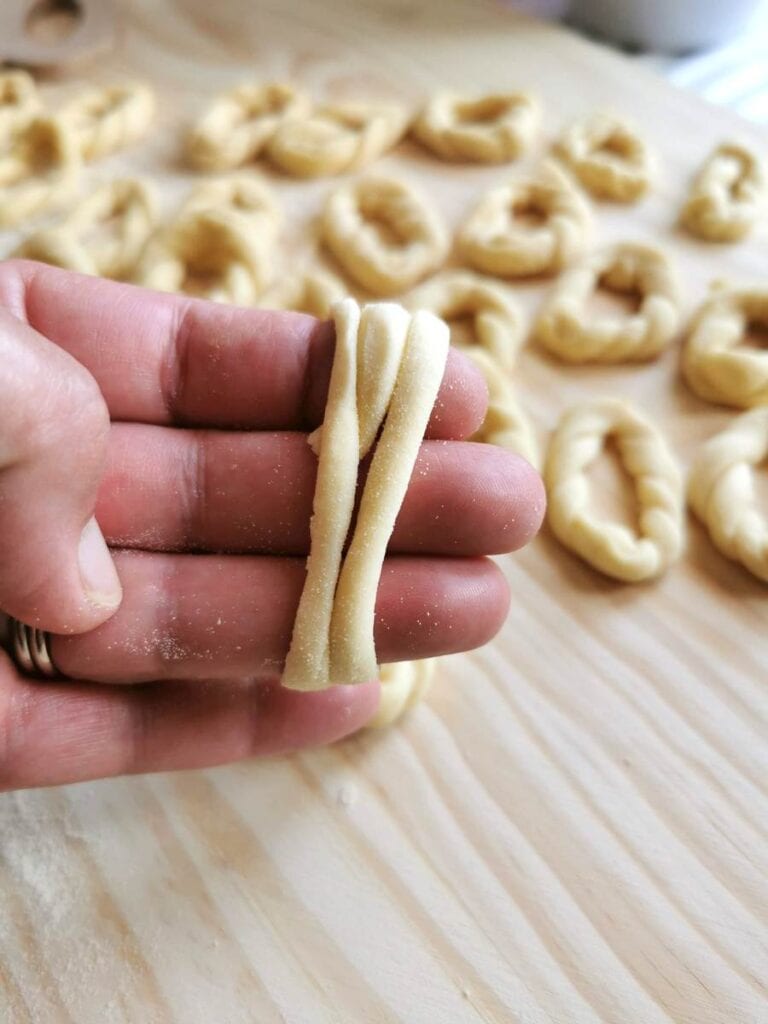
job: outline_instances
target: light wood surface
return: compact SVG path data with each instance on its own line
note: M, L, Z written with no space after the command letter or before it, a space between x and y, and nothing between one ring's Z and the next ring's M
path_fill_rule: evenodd
M496 642L480 652L447 660L428 702L394 730L282 761L4 796L0 801L0 1019L16 1024L273 1024L765 1024L768 1020L768 657L766 588L716 552L698 525L690 523L687 554L658 585L631 587L610 584L564 552L546 532L525 553L502 561L515 597L510 618ZM163 96L159 129L147 145L88 170L91 181L129 167L155 170L172 204L191 180L178 166L178 128L213 90L251 75L290 77L321 95L417 99L442 85L479 89L511 85L535 88L546 102L548 135L573 115L609 105L635 118L660 155L660 184L638 208L598 208L599 238L661 239L679 263L689 309L713 276L764 280L768 274L768 229L738 247L705 247L670 230L690 173L713 143L737 133L768 149L766 137L573 36L478 3L395 0L218 0L135 0L124 5L118 52L88 70L94 80L128 72L149 77ZM677 350L647 368L565 369L529 349L517 374L524 401L543 438L567 403L588 394L627 394L655 416L682 461L731 415L692 398L677 376ZM487 183L504 178L505 170L448 167L405 147L381 163L423 182L452 224ZM307 221L332 182L276 184L292 219L287 246L306 250ZM64 76L45 87L52 100L70 93L81 80ZM541 298L541 284L517 288L528 310Z

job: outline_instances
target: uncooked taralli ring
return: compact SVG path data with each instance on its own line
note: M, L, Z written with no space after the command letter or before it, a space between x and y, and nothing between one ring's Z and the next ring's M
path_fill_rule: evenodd
M370 163L398 142L407 127L407 115L402 108L391 104L339 103L318 108L302 116L286 118L278 126L267 144L267 154L271 161L284 172L299 177L314 177L332 175L361 168Z
M458 247L465 260L476 269L496 276L513 277L556 272L580 254L586 246L591 222L589 209L573 183L552 162L546 162L535 177L521 176L504 185L493 188L482 197L460 230L458 236Z
M156 205L154 197L147 184L137 179L125 178L106 183L82 200L55 226L32 233L16 250L15 256L37 260L83 273L116 278L130 277L140 254L156 223ZM105 238L98 234L99 226L110 229ZM89 232L96 235L89 239Z
M61 115L73 133L85 162L102 158L126 147L142 138L148 130L155 113L155 98L153 90L145 83L130 83L121 85L99 87L88 90L75 97L63 108Z
M768 458L768 406L739 415L724 431L705 442L695 456L688 482L688 497L690 506L707 528L714 543L726 556L739 562L761 580L768 582L768 518L756 507L753 468Z
M620 202L635 202L649 189L653 172L653 160L644 141L629 124L618 118L607 114L595 114L579 120L566 129L556 144L556 151L568 164L584 187L597 197Z
M625 403L614 399L600 399L572 407L562 418L550 442L544 473L548 496L548 520L559 541L605 575L627 582L638 582L660 575L678 556L682 548L683 528L683 491L680 473L663 437L654 425ZM639 535L620 523L602 520L589 511L590 486L585 474L608 436L614 436L624 466L634 482L638 506Z
M205 171L219 171L233 169L253 160L262 150L282 120L287 117L301 116L310 109L310 100L290 84L273 82L243 84L216 97L189 132L186 144L187 157L192 166Z
M449 93L438 93L429 100L413 124L411 132L422 144L444 160L498 163L514 159L529 149L538 128L541 114L539 101L528 93L514 92L491 94L475 97L460 96Z
M0 227L12 227L41 212L60 207L70 199L76 188L81 167L81 162L76 144L71 133L63 120L55 116L33 116L29 121L7 122L0 132Z
M0 72L0 134L7 130L7 126L28 120L40 111L42 106L36 84L33 78L29 73L22 70Z
M422 196L406 183L392 178L372 177L350 181L332 192L326 203L322 224L323 241L351 278L374 294L391 295L406 290L439 266L447 254L448 240L445 230L437 215ZM383 237L380 226L385 225L389 236Z
M314 267L297 275L288 277L272 288L268 294L260 300L260 308L287 310L306 313L325 320L330 317L333 306L347 295L348 290L342 281L335 275L320 267Z
M742 239L753 228L766 195L766 172L757 154L745 146L734 143L723 143L715 149L696 176L681 214L681 223L691 234L709 241L730 242Z
M231 218L236 224L253 233L263 245L272 244L281 224L282 213L274 192L264 180L255 173L242 172L216 178L207 179L197 184L190 192L184 202L181 210L182 214L214 209L219 215Z
M408 711L425 696L433 680L438 659L432 658L416 661L398 662L380 666L381 697L377 712L367 724L365 728L382 728L390 725Z
M590 257L582 263L568 270L558 279L537 317L534 332L538 341L559 358L569 363L640 361L654 357L665 348L678 331L680 322L678 287L670 262L660 250L633 243L622 243ZM640 294L639 310L631 315L588 317L585 311L586 300L598 286L620 293Z
M530 420L520 405L514 388L494 359L484 350L476 346L463 348L464 352L480 370L484 377L488 391L488 403L485 417L481 426L469 440L505 448L522 456L533 466L539 468L540 456L537 440Z
M768 328L768 287L745 289L717 288L695 315L683 350L682 365L687 382L693 391L705 400L743 408L768 404L768 352L739 346L751 321Z

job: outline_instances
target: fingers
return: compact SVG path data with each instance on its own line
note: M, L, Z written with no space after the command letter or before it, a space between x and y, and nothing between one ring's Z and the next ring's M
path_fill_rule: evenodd
M202 767L263 755L273 755L334 741L361 728L376 710L379 686L375 683L352 687L335 687L321 693L298 693L285 690L275 683L167 683L130 687L110 687L74 682L42 685L20 678L5 655L0 651L0 790L67 783L121 774Z
M333 327L301 314L243 309L151 291L24 261L9 261L0 266L0 303L68 352L91 372L105 397L113 419L158 424L191 423L227 428L270 430L313 429L322 419L333 352ZM452 352L428 430L428 437L461 438L472 434L483 419L487 391L479 371L458 354Z
M97 515L111 545L154 550L197 550L305 555L309 548L309 527L317 463L304 435L297 433L236 433L181 430L120 423L112 429L107 470L98 496ZM523 459L502 449L469 443L428 441L423 444L390 544L390 552L480 556L514 550L527 543L539 528L545 502L541 479Z
M53 637L53 661L66 676L102 682L140 682L164 679L195 679L268 678L281 672L305 575L303 560L290 558L163 555L123 552L116 556L125 594L119 613L92 633L77 637ZM486 643L499 630L508 609L508 590L503 576L494 564L484 559L391 558L386 560L379 587L375 638L378 658L383 662L426 657L470 649Z
M0 608L26 623L57 632L75 632L90 629L106 619L120 603L121 589L113 564L93 514L98 485L106 458L109 424L108 412L94 380L73 358L0 308Z

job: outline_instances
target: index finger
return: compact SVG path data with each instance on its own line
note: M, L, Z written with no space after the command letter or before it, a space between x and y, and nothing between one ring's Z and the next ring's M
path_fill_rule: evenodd
M105 397L112 419L162 425L195 425L244 430L312 430L322 419L333 353L333 325L302 314L238 308L81 275L29 261L12 260L0 265L0 305L67 351L91 372ZM427 433L433 439L462 439L472 434L482 422L487 392L480 373L461 355L451 352Z

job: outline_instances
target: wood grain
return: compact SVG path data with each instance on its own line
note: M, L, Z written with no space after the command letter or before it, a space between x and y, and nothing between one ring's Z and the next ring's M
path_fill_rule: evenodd
M481 652L448 660L432 696L399 729L282 761L4 796L0 804L0 1018L13 1024L272 1024L766 1024L768 1020L768 660L766 588L717 553L699 527L691 522L686 557L656 586L624 587L604 580L562 550L546 533L520 556L501 560L514 594L513 611L499 640ZM543 95L548 136L576 114L609 105L636 119L660 156L659 186L637 209L599 207L598 239L661 239L679 264L689 310L714 276L764 280L768 270L768 228L738 247L710 247L684 238L672 226L690 173L713 144L736 133L768 149L765 137L616 57L564 33L475 2L231 0L135 0L123 4L119 48L87 72L96 81L127 73L150 77L164 96L158 129L146 146L88 169L89 182L132 168L160 176L169 211L192 179L178 164L178 131L212 91L253 74L297 79L318 95L396 98L413 103L437 87L531 87ZM677 350L647 368L565 369L529 348L518 371L521 394L543 438L567 403L589 394L625 394L655 415L682 461L730 415L695 399L679 380ZM452 225L487 183L504 178L504 169L446 167L407 144L381 164L422 182ZM299 185L278 178L276 185L290 217L285 259L310 251L311 220L330 181ZM44 87L53 104L81 86L82 81L63 73ZM529 312L543 294L539 284L516 287Z

